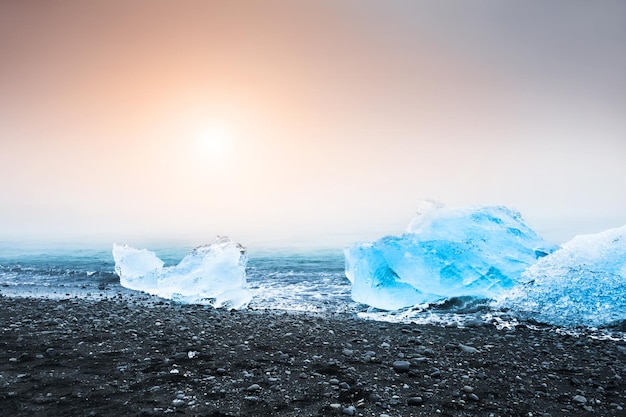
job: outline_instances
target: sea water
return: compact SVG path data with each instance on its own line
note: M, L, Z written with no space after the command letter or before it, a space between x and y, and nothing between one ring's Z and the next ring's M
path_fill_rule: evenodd
M254 295L248 308L259 310L276 310L317 313L348 313L370 318L391 321L407 321L424 320L436 313L421 314L422 310L419 306L399 312L390 313L377 310L353 301L351 297L351 285L345 274L345 259L341 248L300 250L292 249L270 250L266 249L248 250L249 259L246 270L248 287ZM0 248L0 294L11 296L43 297L55 299L73 297L94 299L122 294L137 295L137 291L130 290L120 285L110 248L83 249L67 248L18 248L3 244ZM181 246L156 248L154 252L168 266L176 265L193 248ZM450 304L446 312L451 309L463 312L464 302ZM477 311L475 305L466 311Z
M286 249L280 250L248 249L249 259L246 270L248 287L254 295L248 308L256 310L274 310L320 314L346 313L370 320L424 324L467 326L488 324L500 328L514 328L519 323L514 314L494 308L490 300L468 297L461 297L429 305L418 305L396 311L381 311L353 301L351 297L351 285L345 274L345 259L341 248L308 250ZM115 264L109 247L92 248L58 247L53 248L21 247L0 243L0 295L11 297L33 297L59 299L77 298L92 299L110 298L126 295L140 297L142 293L122 287L115 271ZM156 255L165 262L165 266L175 265L193 248L184 246L168 247L155 248ZM596 332L597 337L615 337L626 340L623 332Z
M317 250L262 250L248 250L249 261L246 269L248 286L254 297L248 308L323 313L356 312L363 307L352 301L350 294L350 282L345 278L343 252L339 249ZM0 248L0 294L11 296L22 296L56 298L78 297L83 298L95 298L120 294L134 294L135 292L121 286L119 278L115 272L115 265L110 248L83 249L67 248L21 248L3 244ZM192 248L182 247L162 247L155 250L157 256L165 262L165 266L176 265Z

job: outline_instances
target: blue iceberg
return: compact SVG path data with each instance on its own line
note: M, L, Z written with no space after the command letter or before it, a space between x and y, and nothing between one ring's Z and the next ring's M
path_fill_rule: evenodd
M510 308L523 317L554 325L571 326L589 326L596 327L617 324L626 320L626 226L595 234L578 236L563 245L558 250L534 264L521 275L524 284L502 294L498 301L501 307Z
M393 310L452 297L469 296L493 298L505 290L511 289L520 281L522 273L539 258L551 254L557 247L545 241L526 224L518 212L502 206L484 206L464 208L447 208L435 203L423 202L420 211L403 236L387 236L373 242L355 244L345 249L346 275L352 284L352 297L354 301L385 310Z
M121 285L127 288L140 291L181 302L211 305L217 308L239 309L246 307L253 296L247 287L246 276L247 253L244 247L226 237L219 237L214 243L197 247L186 256L175 266L165 267L163 262L152 252L145 249L136 249L126 245L114 245L112 251L115 263L115 270L119 277Z

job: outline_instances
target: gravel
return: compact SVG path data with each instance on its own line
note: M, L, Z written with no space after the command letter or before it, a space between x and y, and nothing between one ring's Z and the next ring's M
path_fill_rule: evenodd
M520 325L513 329L499 330L489 325L464 328L382 323L357 319L349 315L317 315L245 310L228 312L200 306L180 305L151 297L138 302L129 296L93 301L77 299L51 300L0 297L0 416L153 416L173 413L194 416L375 416L591 416L624 416L626 388L626 343L619 339L597 340L581 332L578 336L563 334L550 327Z

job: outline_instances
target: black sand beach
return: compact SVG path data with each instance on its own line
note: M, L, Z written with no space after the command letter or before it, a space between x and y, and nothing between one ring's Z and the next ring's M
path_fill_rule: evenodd
M128 296L96 300L55 300L0 297L0 416L96 416L181 414L195 416L527 416L626 416L626 342L558 334L550 329L534 329L521 325L512 330L498 330L490 324L461 328L392 324L360 320L349 316L320 316L252 311L225 312L198 306L183 306L152 299L137 302Z

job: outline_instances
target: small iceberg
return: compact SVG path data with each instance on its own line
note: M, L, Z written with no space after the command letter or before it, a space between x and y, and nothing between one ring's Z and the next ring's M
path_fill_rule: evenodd
M127 288L144 292L180 302L211 305L217 308L238 309L245 308L251 300L252 294L247 287L246 276L247 253L244 247L226 237L219 237L214 243L195 248L175 266L165 267L163 262L154 252L144 249L136 249L127 245L114 244L112 252L115 263L115 271L120 278L121 285Z
M562 245L560 249L540 260L525 271L522 275L523 284L501 295L498 299L500 307L509 308L521 316L545 323L564 326L588 326L595 327L615 325L626 321L626 226L594 234L580 235Z
M469 296L485 298L492 298L519 284L523 272L540 258L552 253L557 248L543 239L527 225L518 212L502 206L483 206L464 208L447 208L438 203L423 201L420 206L417 217L412 221L406 233L401 236L386 236L373 242L355 244L345 249L346 275L352 284L351 292L353 300L382 310L394 310L453 297Z

